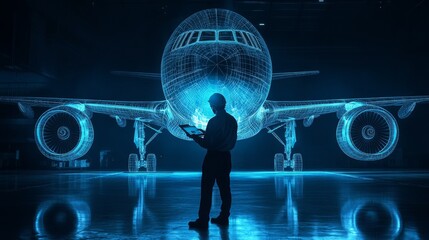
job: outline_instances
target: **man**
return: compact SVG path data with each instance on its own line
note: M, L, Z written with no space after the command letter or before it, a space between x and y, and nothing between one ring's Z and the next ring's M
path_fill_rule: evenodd
M207 229L212 201L212 192L215 180L218 185L222 202L220 215L216 218L212 218L211 222L218 225L225 226L229 224L229 219L231 204L230 175L231 169L231 156L230 151L235 145L237 138L237 123L233 116L232 116L225 111L226 100L222 94L216 93L209 98L210 107L216 116L210 119L203 138L193 135L189 136L202 147L208 149L202 167L201 192L199 214L199 218L195 221L188 222L190 228L201 229Z

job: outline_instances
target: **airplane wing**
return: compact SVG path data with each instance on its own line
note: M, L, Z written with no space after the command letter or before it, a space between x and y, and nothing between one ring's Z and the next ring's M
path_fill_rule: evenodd
M153 80L158 80L158 82L161 78L161 74L159 73L147 72L143 72L125 71L111 71L110 73L114 75L127 77L136 78L146 79Z
M417 103L429 103L429 96L404 96L402 97L388 97L366 98L344 99L325 100L303 101L266 101L263 107L263 111L265 112L265 120L263 126L267 127L289 119L299 120L306 119L313 119L323 114L336 113L340 116L347 111L356 107L364 105L369 105L381 107L388 106L400 106L398 113L399 118L405 118L409 116Z
M34 115L32 108L35 107L42 107L49 108L66 105L72 106L86 112L105 114L114 117L118 120L118 118L122 119L144 119L150 121L150 123L163 127L165 127L165 122L168 112L168 106L166 101L120 101L102 100L80 99L58 98L26 97L22 97L0 96L0 102L17 104L21 112L28 117L33 117Z
M290 78L302 77L307 76L318 75L320 72L317 70L313 71L306 71L288 72L279 72L273 73L272 78L272 80L280 80Z

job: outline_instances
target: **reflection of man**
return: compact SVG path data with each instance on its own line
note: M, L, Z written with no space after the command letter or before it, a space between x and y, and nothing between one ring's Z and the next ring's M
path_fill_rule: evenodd
M212 201L212 191L215 180L218 185L222 202L220 215L216 218L211 219L212 223L220 225L228 225L231 205L230 175L231 169L231 158L230 151L235 145L237 138L237 123L233 116L232 116L225 111L226 100L223 95L216 93L210 97L209 102L212 109L216 116L209 120L204 137L204 138L194 135L189 136L202 147L207 149L202 168L201 191L201 195L199 213L199 218L195 221L189 222L189 227L199 229L207 229Z

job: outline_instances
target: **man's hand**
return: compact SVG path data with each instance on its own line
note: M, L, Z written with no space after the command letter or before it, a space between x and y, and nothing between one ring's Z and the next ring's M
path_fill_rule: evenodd
M206 131L202 129L197 129L199 130L204 134L206 134Z
M192 138L190 139L194 139L198 137L197 135L191 135L186 133L187 137Z

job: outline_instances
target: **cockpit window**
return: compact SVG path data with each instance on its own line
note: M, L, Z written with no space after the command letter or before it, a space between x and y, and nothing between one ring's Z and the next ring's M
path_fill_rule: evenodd
M258 50L262 50L261 44L259 42L257 37L251 33L245 31L231 30L192 30L183 33L179 35L172 45L171 52L177 49L186 47L190 45L198 44L203 42L208 44L213 43L236 43L247 46L254 49Z
M237 31L235 32L236 38L239 43L246 44L246 43L242 34L240 31Z
M249 34L249 36L251 39L252 40L253 40L255 47L259 48L260 50L262 48L256 37L253 35Z
M253 46L251 47L255 47L253 44L253 43L250 39L247 33L243 32L242 33L248 45Z
M232 31L219 31L219 41L234 41L234 37Z
M190 39L189 44L195 43L197 40L199 35L199 31L194 31L192 34L192 35Z
M190 35L191 37L192 32L187 32L184 36L182 41L181 41L180 45L177 46L179 47L183 47L187 45Z
M215 31L202 31L201 34L199 41L215 41Z
M184 35L179 35L173 44L172 49L172 50L176 49L178 44L181 40L183 36Z

